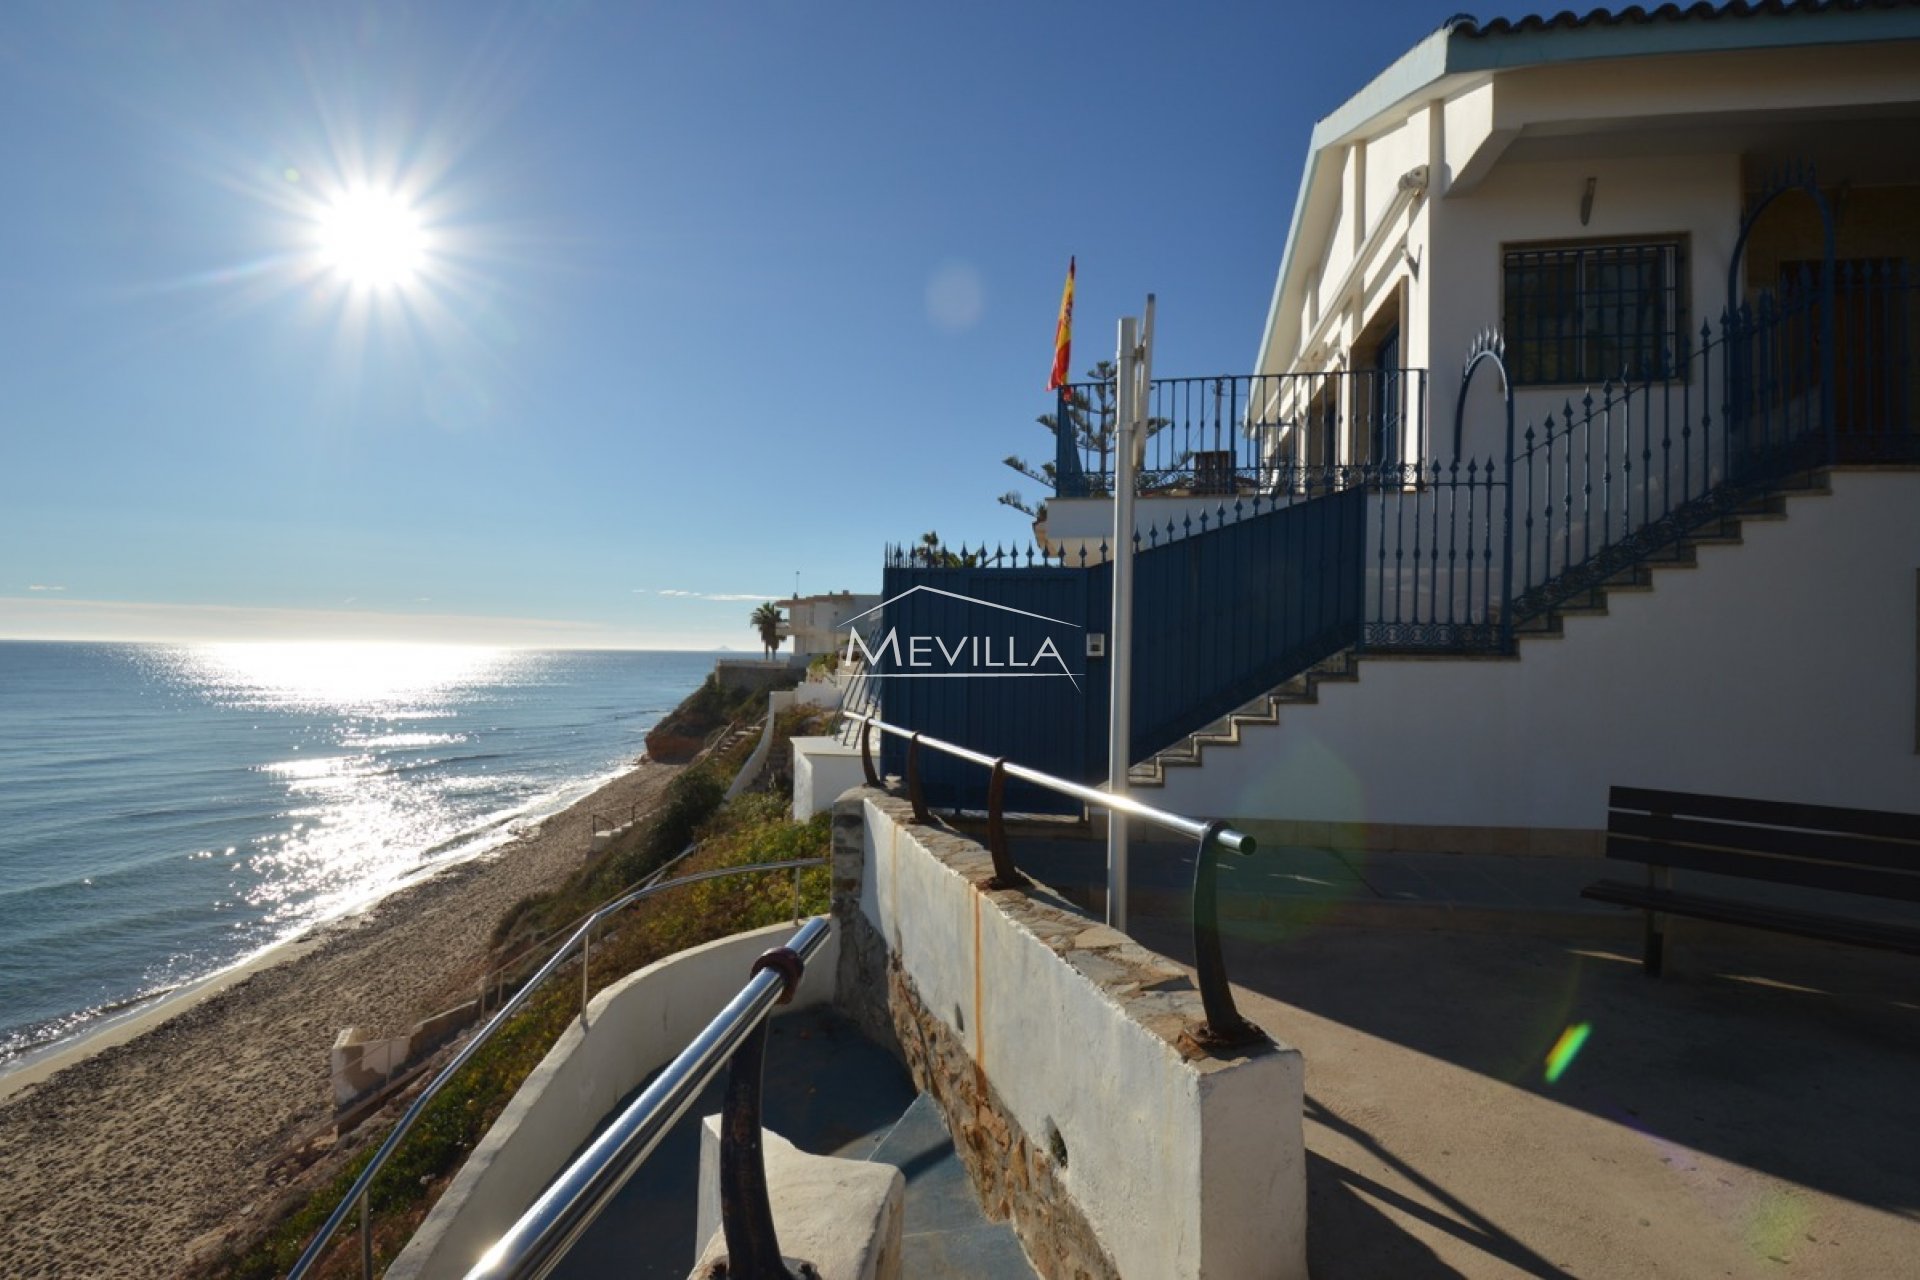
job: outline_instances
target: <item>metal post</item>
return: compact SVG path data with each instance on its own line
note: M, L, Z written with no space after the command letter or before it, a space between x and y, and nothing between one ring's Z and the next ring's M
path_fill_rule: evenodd
M763 1017L735 1051L730 1067L723 1112L720 1169L722 1226L727 1249L726 1276L731 1280L794 1280L784 1264L768 1199L762 1138L761 1107L767 1023ZM785 982L780 1004L790 1002L805 968L795 951L780 947L761 956L752 967L756 975L764 968L779 973Z
M919 770L920 734L915 732L909 741L906 760L906 783L915 823L925 825L930 823L930 815L925 805Z
M1133 564L1132 543L1135 474L1134 463L1137 405L1136 369L1139 357L1136 318L1124 317L1119 321L1116 390L1116 428L1111 632L1109 638L1110 686L1109 791L1117 797L1126 795L1129 764ZM1129 846L1126 816L1113 810L1108 814L1108 892L1106 922L1111 928L1126 930Z
M590 920L582 936L581 953L581 968L582 968L580 1017L584 1028L586 1024L589 999L590 951L592 924Z
M370 1185L362 1194L360 1203L361 1211L361 1228L360 1232L363 1273L363 1280L373 1280L373 1246L370 1201Z
M1212 1049L1243 1045L1257 1041L1262 1033L1239 1014L1232 998L1223 958L1217 912L1217 867L1218 837L1227 824L1216 820L1205 829L1198 842L1192 896L1192 921L1196 973L1207 1024L1193 1032L1195 1040Z
M859 740L863 770L867 787L880 787L881 782L875 768L871 748L871 722L862 721Z
M1013 866L1007 843L1004 818L1004 799L1006 776L1006 761L1003 757L995 759L991 771L988 792L988 846L994 868L994 874L986 883L985 888L996 890L1028 887L1032 882Z

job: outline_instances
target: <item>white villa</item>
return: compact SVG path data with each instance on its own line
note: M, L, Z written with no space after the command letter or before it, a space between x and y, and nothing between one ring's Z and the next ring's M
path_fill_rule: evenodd
M788 612L783 635L791 637L795 657L837 653L846 646L847 626L854 618L873 609L882 602L879 595L842 591L778 600L775 604Z
M1727 280L1746 211L1780 174L1811 170L1833 213L1837 259L1876 266L1920 259L1920 13L1886 4L1731 5L1701 5L1484 24L1455 19L1410 50L1314 128L1255 370L1264 374L1415 368L1433 371L1429 438L1416 436L1412 415L1386 426L1389 457L1447 456L1453 376L1479 332L1493 326L1506 336L1520 422L1537 421L1565 399L1618 374L1622 358L1668 350L1781 280L1784 268L1821 261L1822 226L1810 200L1787 196L1753 224L1730 299ZM1355 462L1378 456L1380 422L1358 405L1335 437L1289 441L1302 457ZM1503 446L1485 414L1461 449L1484 455Z
M1298 827L1284 834L1378 848L1591 849L1616 783L1909 811L1920 797L1920 357L1913 271L1920 263L1920 7L1885 3L1734 3L1484 22L1456 17L1408 51L1314 128L1252 377L1156 380L1136 524L1145 549L1318 497L1364 490L1338 536L1342 639L1309 656L1326 660L1240 706L1169 746L1151 742L1133 781L1164 808ZM1110 538L1112 466L1098 392L1083 392L1080 430L1060 437L1060 487L1042 532L1069 565ZM1137 625L1173 628L1167 608L1136 605ZM1271 562L1275 582L1331 561ZM1205 624L1258 635L1264 614ZM1136 676L1136 707L1166 675Z

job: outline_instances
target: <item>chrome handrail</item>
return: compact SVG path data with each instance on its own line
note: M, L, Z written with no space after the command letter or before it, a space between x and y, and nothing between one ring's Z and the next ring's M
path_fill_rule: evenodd
M828 864L825 858L813 858L715 869L641 887L613 900L595 911L505 1004L473 1036L412 1103L288 1273L288 1280L300 1280L308 1274L356 1202L361 1210L362 1280L371 1280L373 1270L371 1216L369 1187L431 1100L515 1012L538 990L544 981L581 945L583 962L581 1019L585 1022L587 982L585 940L598 921L642 899L674 887L760 871L799 870Z
M1224 1048L1254 1043L1264 1034L1236 1011L1226 973L1218 925L1216 849L1224 848L1244 856L1256 852L1255 838L1220 821L1204 822L1147 805L1131 798L1100 790L897 726L870 715L850 713L848 719L862 724L860 743L863 767L868 785L882 785L871 758L870 728L907 740L906 784L916 823L931 821L920 787L918 753L924 746L988 768L988 846L996 873L983 887L1001 889L1020 887L1029 882L1013 867L1004 832L1004 782L1007 777L1017 778L1109 811L1141 819L1198 840L1192 895L1192 923L1196 971L1206 1022L1190 1032L1199 1044Z
M826 917L817 917L804 924L785 947L762 956L750 981L683 1052L573 1161L466 1275L468 1280L535 1280L548 1274L721 1070L763 1027L772 1006L790 998L806 961L816 953L831 929ZM755 1207L723 1205L730 1253L738 1263L745 1249L735 1247L737 1209ZM754 1243L779 1258L769 1219ZM751 1268L739 1267L733 1274L751 1275ZM757 1115L751 1129L758 1135ZM764 1192L758 1208L765 1211Z

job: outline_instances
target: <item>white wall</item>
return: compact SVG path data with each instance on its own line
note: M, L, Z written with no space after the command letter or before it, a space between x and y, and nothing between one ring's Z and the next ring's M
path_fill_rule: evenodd
M1433 453L1444 459L1452 457L1452 419L1460 369L1475 335L1501 324L1502 247L1521 243L1617 237L1686 236L1689 268L1688 329L1696 341L1701 319L1711 315L1717 331L1727 267L1740 221L1741 173L1737 154L1675 157L1632 157L1500 164L1474 191L1438 201L1433 211L1433 262L1423 281L1434 379ZM1504 420L1492 391L1481 392L1477 386L1466 418L1465 456L1506 456ZM1517 432L1584 395L1583 385L1521 390L1515 394ZM1588 176L1597 181L1589 224L1580 224L1581 199ZM1480 376L1490 389L1499 385L1491 371Z
M1920 754L1916 754L1917 576L1920 572L1920 472L1836 472L1831 495L1790 498L1788 520L1745 523L1744 545L1701 547L1698 568L1657 571L1652 593L1613 593L1608 617L1567 618L1565 637L1524 640L1518 661L1365 659L1357 683L1322 685L1318 705L1284 708L1279 725L1244 729L1240 747L1210 750L1201 769L1173 770L1153 803L1182 813L1311 821L1594 829L1604 828L1608 786L1629 785L1906 811L1920 810Z
M928 1010L964 1045L1030 1142L1044 1144L1056 1128L1069 1154L1060 1177L1122 1276L1170 1280L1305 1276L1305 1159L1300 1128L1304 1067L1297 1050L1286 1048L1240 1060L1186 1059L1160 1026L1169 1014L1198 1017L1197 992L1108 988L1066 958L1078 948L1126 944L1123 936L1025 895L989 896L922 842L924 829L901 825L870 793L866 801L861 910L885 940ZM1125 974L1114 961L1096 953L1081 964ZM974 860L986 866L985 852L969 844Z
M865 774L858 745L842 744L836 737L809 736L792 738L793 762L793 791L792 816L797 821L804 821L818 813L830 810L837 799L848 790L865 783Z
M390 1280L464 1276L486 1249L517 1220L620 1099L681 1052L750 979L752 962L766 949L783 944L796 931L792 924L781 924L701 945L647 966L601 992L591 1003L585 1030L577 1019L526 1081L478 1145L405 1250L386 1273ZM832 1000L838 935L830 935L809 965L789 1011ZM693 1244L691 1222L686 1239L675 1247Z
M1079 554L1084 548L1087 565L1098 564L1103 543L1111 550L1114 534L1114 516L1111 498L1049 498L1046 525L1046 542L1051 549L1066 552L1068 567L1080 567ZM1210 527L1222 506L1230 511L1237 498L1221 495L1202 496L1138 498L1135 503L1135 530L1140 536L1143 549L1149 545L1149 527L1163 531L1170 520L1181 529L1190 518L1197 533L1201 516L1206 514Z

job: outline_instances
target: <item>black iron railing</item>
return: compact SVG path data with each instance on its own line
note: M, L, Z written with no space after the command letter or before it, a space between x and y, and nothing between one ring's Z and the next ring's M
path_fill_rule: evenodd
M786 946L765 952L753 965L750 981L683 1052L578 1156L468 1273L468 1280L504 1280L545 1275L569 1250L724 1067L731 1066L722 1123L720 1184L722 1227L728 1253L726 1275L732 1280L799 1280L784 1265L767 1194L762 1145L761 1106L767 1019L775 1005L791 1001L809 961L831 931L824 917L803 924Z
M1423 456L1427 446L1427 377L1424 369L1379 368L1310 374L1230 375L1153 380L1145 409L1146 439L1136 485L1141 495L1218 497L1287 495L1298 476L1341 460L1380 467ZM1062 386L1056 398L1054 481L1059 498L1110 496L1117 463L1114 387L1110 381Z
M1598 339L1533 332L1528 355L1488 332L1473 347L1439 457L1368 459L1347 436L1349 462L1317 462L1313 449L1257 447L1259 435L1225 429L1261 421L1270 402L1360 403L1368 374L1335 381L1252 379L1171 379L1160 387L1147 474L1186 469L1188 502L1137 505L1133 738L1128 757L1136 761L1211 723L1336 651L1510 654L1518 631L1669 554L1686 538L1833 465L1920 464L1920 315L1912 268L1894 261L1792 265L1771 290L1680 337L1669 323L1679 304L1663 283L1670 268L1642 254L1633 293L1666 317L1655 325L1616 314ZM1075 668L1096 678L1067 694L1032 681L884 681L885 714L991 753L1016 749L1058 775L1104 777L1108 712L1096 658ZM1110 628L1110 545L1097 537L1035 547L888 548L887 595L918 589L1065 620L1056 643L1064 654ZM1110 407L1086 384L1069 389L1089 425L1060 435L1060 493L1101 493L1111 472ZM1520 358L1530 379L1565 375L1574 343L1582 361L1622 361L1615 376L1590 386L1525 386L1521 397L1537 416L1522 425L1513 393ZM1248 445L1228 461L1237 491L1196 501L1199 444L1213 442ZM933 635L1005 630L946 610L901 607ZM1503 382L1502 417L1467 432L1468 388ZM936 769L926 784L948 804L965 771ZM1604 257L1580 265L1604 285L1619 264Z
M1197 840L1191 911L1196 973L1206 1022L1189 1030L1197 1044L1225 1048L1256 1042L1265 1034L1239 1014L1233 1000L1222 954L1217 905L1217 854L1221 848L1247 857L1256 851L1256 839L1220 821L1204 822L1149 806L1127 797L1085 786L888 723L872 716L853 716L862 726L860 741L864 773L869 786L883 786L874 765L870 730L907 740L905 785L916 823L926 824L932 819L920 783L920 753L925 748L987 768L988 844L995 872L982 888L1019 888L1031 883L1014 867L1006 840L1003 809L1006 780L1013 777L1118 816L1136 818Z

